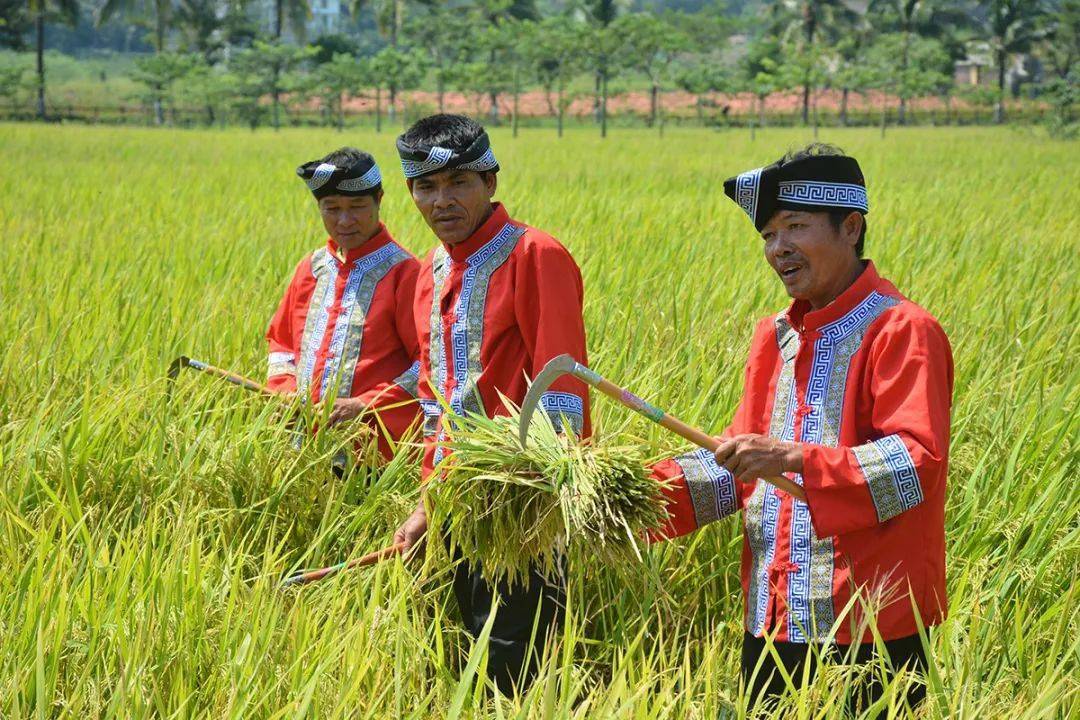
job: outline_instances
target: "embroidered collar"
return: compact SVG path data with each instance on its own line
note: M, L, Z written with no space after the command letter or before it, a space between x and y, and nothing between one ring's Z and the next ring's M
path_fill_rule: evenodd
M863 271L855 281L835 299L825 307L818 310L812 310L807 300L795 300L785 313L788 323L797 330L816 330L839 319L854 309L872 292L880 288L883 282L872 261L868 260Z

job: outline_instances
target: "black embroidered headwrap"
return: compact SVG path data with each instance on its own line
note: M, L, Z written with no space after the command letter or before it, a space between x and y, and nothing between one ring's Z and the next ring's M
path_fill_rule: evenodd
M332 195L356 196L375 195L381 190L381 173L377 164L372 160L365 159L346 167L333 164L319 160L309 162L297 168L296 173L307 185L317 199Z
M724 184L725 194L739 205L747 214L759 232L779 209L813 211L825 211L837 209L849 209L867 214L869 210L864 176L856 160L852 157L836 155L816 155L789 161L780 160L768 166L748 171L726 180Z
M465 150L461 152L438 146L411 145L405 142L402 135L397 140L397 147L405 177L412 179L449 169L461 169L482 172L489 171L498 172L499 165L491 149L488 134L484 132Z

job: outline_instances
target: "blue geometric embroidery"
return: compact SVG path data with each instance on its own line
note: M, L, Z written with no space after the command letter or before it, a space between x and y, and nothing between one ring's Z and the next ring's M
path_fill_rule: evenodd
M550 418L557 432L563 432L562 423L562 418L566 417L570 422L572 431L579 436L583 428L584 406L582 398L571 393L548 391L541 395L540 404Z
M460 169L471 170L479 172L489 171L498 165L492 150L489 148L482 156L475 160L468 163L461 164L457 166Z
M419 401L424 417L423 433L426 438L435 435L438 428L438 421L442 414L442 408L437 400L420 398Z
M901 439L894 434L852 449L872 495L879 522L883 522L921 503L924 497L917 471L909 452Z
M341 181L337 184L336 189L349 192L357 192L369 189L374 187L382 182L382 178L379 166L375 165L362 176L358 178L349 178Z
M475 365L479 371L479 355L482 342L484 313L488 284L493 273L505 262L517 241L524 232L524 228L508 223L492 239L467 259L467 268L462 279L462 285L454 322L450 329L455 386L450 398L450 406L458 415L464 415L467 403L470 411L483 412L479 391L475 384L475 377L470 383L470 365ZM474 305L474 292L477 297Z
M674 459L681 470L690 495L698 528L732 514L739 508L734 478L728 470L718 465L712 452L704 449L700 449Z
M454 151L450 149L436 146L431 148L426 159L422 161L401 160L405 178L410 179L444 167L454 157Z
M755 217L757 209L760 180L760 175L763 168L758 168L739 174L736 179L736 202L748 215L752 222L756 222Z
M414 361L414 363L393 381L414 397L417 397L419 379L420 365L419 361Z
M872 321L899 301L874 291L843 317L819 329L820 336L813 345L814 355L804 400L810 411L804 418L800 435L800 442L837 446L844 398L850 361L861 344L865 331ZM789 625L789 639L794 642L806 642L808 632L812 638L819 638L826 634L834 619L834 609L831 602L834 550L832 538L818 538L813 530L808 506L804 501L794 500L792 508L790 561L795 569L788 574L788 601L792 619ZM801 485L802 477L796 479Z
M407 259L407 253L395 243L391 242L354 263L346 282L341 301L341 310L334 327L320 387L320 397L324 397L329 384L337 380L339 368L343 362L352 369L359 358L362 339L362 325L369 308L375 285L394 265ZM358 312L359 333L350 344L349 357L344 357L346 340L353 324L353 315ZM368 283L368 287L358 303L358 292L370 271L385 264L379 277L370 278L375 283ZM340 398L350 396L354 377L349 376L342 378L337 393Z
M300 361L297 376L298 393L303 397L307 396L312 380L316 353L321 344L327 327L330 307L333 303L339 266L336 262L327 261L330 255L326 248L321 248L312 255L311 264L316 283L302 337Z
M868 199L865 187L855 184L808 181L787 181L779 183L778 200L788 202L807 205L849 207L868 212Z

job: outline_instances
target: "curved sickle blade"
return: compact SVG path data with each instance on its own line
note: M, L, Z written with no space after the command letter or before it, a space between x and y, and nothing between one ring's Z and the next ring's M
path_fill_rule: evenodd
M568 354L562 354L548 361L532 382L521 406L519 424L519 438L522 448L526 446L529 425L535 410L539 404L541 397L559 377L573 372L578 363Z
M167 374L168 379L172 380L176 379L181 369L190 364L190 357L181 355L176 358L170 365Z

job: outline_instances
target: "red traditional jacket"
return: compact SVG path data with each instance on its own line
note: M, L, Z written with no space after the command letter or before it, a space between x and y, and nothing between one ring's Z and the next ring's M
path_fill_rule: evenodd
M507 413L499 393L519 406L523 401L530 381L551 358L566 352L582 363L587 362L584 325L582 316L583 288L580 270L563 245L543 232L511 219L502 204L496 202L492 215L471 237L456 245L436 247L422 265L416 287L415 316L420 348L419 398L425 413L425 448L423 472L425 478L443 456L443 407L436 398L441 396L457 414L482 413L489 417ZM585 384L569 376L558 379L540 401L558 427L565 416L576 433L590 433L588 392Z
M269 352L268 387L283 392L299 391L316 403L329 395L360 398L370 408L377 410L379 419L396 441L420 414L415 401L419 366L412 298L420 262L395 242L382 224L378 233L359 248L348 251L340 261L339 249L333 239L300 262L268 329ZM380 448L388 458L391 451L383 432L379 432ZM379 430L375 417L368 419Z
M764 481L741 485L704 450L655 465L655 476L677 478L668 491L672 502L666 538L683 534L742 509L744 528L741 574L746 607L745 628L755 636L778 630L778 640L805 642L824 639L857 588L886 601L875 620L886 641L918 632L909 589L925 626L939 623L946 614L944 513L953 371L950 347L944 331L931 315L905 298L869 264L855 283L827 307L813 312L800 300L786 312L762 320L756 328L746 369L744 395L725 436L753 432L803 444L803 474L788 476L805 488L807 502L798 501ZM863 612L857 601L853 612L842 619L835 637L839 644L870 641L871 636L854 630Z

